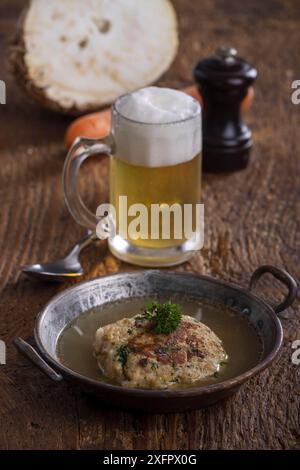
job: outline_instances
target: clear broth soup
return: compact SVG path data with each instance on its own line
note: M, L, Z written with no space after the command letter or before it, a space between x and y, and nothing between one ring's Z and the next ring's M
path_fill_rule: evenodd
M183 313L195 317L209 327L222 341L229 358L216 375L197 382L193 386L205 385L220 382L239 375L255 366L259 361L263 353L262 348L263 344L258 332L247 318L219 303L203 300L172 296L172 301L180 305ZM58 338L57 347L57 355L61 363L70 369L80 374L96 380L114 383L102 375L93 354L93 344L96 331L99 327L112 323L125 317L130 317L140 312L144 309L150 299L142 298L132 298L105 304L99 307L87 311L66 326ZM155 297L162 303L170 298Z

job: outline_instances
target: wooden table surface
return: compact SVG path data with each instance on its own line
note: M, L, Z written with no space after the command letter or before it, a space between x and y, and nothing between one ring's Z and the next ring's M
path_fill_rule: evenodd
M291 363L291 343L300 336L299 300L289 310L289 317L283 320L284 344L280 357L272 367L244 386L233 398L210 408L181 414L151 415L117 411L104 406L66 384L54 384L15 352L12 341L16 336L31 337L36 314L59 289L67 287L48 284L28 279L20 274L20 264L59 258L84 231L74 223L63 202L61 174L65 153L62 140L69 118L51 113L28 101L19 91L9 73L8 58L8 45L24 0L0 0L0 46L1 54L0 77L7 83L7 105L1 105L0 150L1 190L0 261L0 339L7 343L7 365L0 366L0 449L218 449L300 449L300 368ZM257 66L259 75L255 88L255 101L246 119L254 131L255 145L248 170L235 174L203 177L203 197L206 213L205 247L180 269L207 274L246 286L254 269L265 262L285 268L300 279L299 253L300 249L300 155L299 148L300 107L291 103L291 81L300 78L300 6L297 0L282 1L278 0L174 0L178 14L181 40L178 56L170 69L160 81L161 85L180 87L192 83L192 67L199 59L209 55L220 45L234 45L241 55ZM90 203L107 198L108 163L98 161L87 164L82 174L82 188L84 195ZM134 269L116 261L107 251L105 243L101 242L84 252L83 259L88 279L111 271ZM262 294L273 300L281 296L285 290L266 277L260 286Z

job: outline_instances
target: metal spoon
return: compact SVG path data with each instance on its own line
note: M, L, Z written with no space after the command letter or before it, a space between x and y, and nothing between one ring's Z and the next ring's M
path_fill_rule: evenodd
M70 252L65 258L52 262L41 264L25 265L21 267L22 271L26 274L33 277L50 281L64 281L66 278L79 277L83 275L83 269L79 260L79 255L81 251L95 240L97 239L96 233L89 231L82 239L77 242Z

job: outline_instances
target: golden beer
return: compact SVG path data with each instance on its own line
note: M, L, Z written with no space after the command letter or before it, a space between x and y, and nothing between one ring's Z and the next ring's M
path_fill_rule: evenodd
M119 229L118 222L121 216L119 204L120 196L127 196L127 203L128 207L138 204L142 204L147 208L148 216L148 229L147 238L142 239L138 234L132 238L127 234L127 241L134 246L157 249L180 245L185 241L184 230L182 226L182 239L174 239L174 215L171 211L170 224L170 239L163 239L163 235L162 224L163 220L161 215L159 222L159 239L151 239L151 207L155 204L171 207L174 203L180 205L183 213L184 209L184 204L193 204L193 228L195 228L195 216L196 204L200 202L200 195L201 189L199 176L201 172L201 154L198 155L186 162L175 165L162 167L149 167L130 164L114 155L110 161L110 201L116 209L116 228L118 233ZM135 217L127 215L128 226Z
M80 139L75 141L66 159L63 177L66 203L75 220L82 225L95 230L99 238L108 238L109 248L114 255L124 261L143 266L169 266L178 264L190 258L195 250L200 249L202 232L199 238L198 221L201 185L201 160L202 142L201 107L196 100L182 92L165 88L148 87L120 97L114 104L112 110L112 131L110 137L103 139ZM97 210L97 214L93 214L83 203L77 190L77 177L81 163L91 155L105 153L110 156L110 204L100 204Z

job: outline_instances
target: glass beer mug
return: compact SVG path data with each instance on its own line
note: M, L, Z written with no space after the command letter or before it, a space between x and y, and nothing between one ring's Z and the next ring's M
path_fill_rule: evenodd
M79 224L95 230L99 221L99 213L94 214L86 207L77 191L77 177L80 166L89 156L97 154L107 154L110 158L110 211L100 214L104 221L109 214L113 229L108 238L109 248L114 255L124 261L143 266L169 266L178 264L189 259L195 250L201 248L203 234L199 235L198 224L201 178L201 109L199 103L188 95L175 90L153 87L149 87L120 97L114 104L112 110L112 131L110 136L101 140L80 138L75 141L66 159L63 175L65 197L66 203L73 217Z

